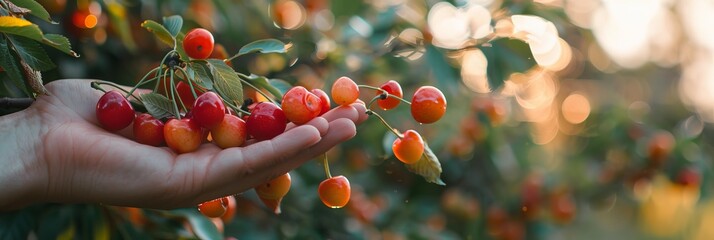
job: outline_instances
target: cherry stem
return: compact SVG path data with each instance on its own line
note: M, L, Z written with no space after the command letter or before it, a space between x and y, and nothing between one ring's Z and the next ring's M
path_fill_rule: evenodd
M184 112L188 112L188 110L184 104L180 95L178 92L177 92L178 102L181 106L184 111ZM172 84L173 86L174 78L175 74L173 70L171 70L170 75ZM191 89L192 91L194 90L192 89ZM175 90L177 91L177 89Z
M158 71L160 68L161 67L157 67L153 69L146 74L142 78L129 92L130 93L126 96L128 99L129 95L132 95L135 90L139 88L138 87L146 83L146 82L154 80L156 78L148 79L147 79L150 74L156 72L154 71Z
M176 88L175 90L174 84L173 73L170 78L170 83L172 87L170 88L171 90L171 99L173 100L174 114L177 119L180 120L181 118L177 103L176 102L176 96L174 96L179 94L177 92L175 95ZM168 69L165 71L169 71Z
M223 98L221 94L217 94L219 97L224 103L226 105L230 108L237 113L239 112L244 114L245 115L250 115L250 112L244 110L238 107L232 103L228 101L224 98Z
M239 78L243 84L245 84L253 89L261 95L267 99L271 102L279 106L279 105L275 100L270 97L265 93L261 90L247 81L246 79L249 79L249 76L243 74L238 72L235 72L241 77Z
M382 123L382 124L390 130L396 136L401 139L403 136L398 130L390 126L384 118L380 115L373 111L369 109L365 112L368 115L376 116Z
M327 178L332 178L332 176L330 172L329 166L329 162L327 157L326 154L322 154L323 160L323 164L325 173Z
M407 104L411 105L411 102L408 101L402 98L395 95L393 95L387 92L386 90L372 86L368 85L358 85L358 87L370 89L378 91L380 91L385 94L388 96L386 97L394 98L399 100Z
M182 68L178 68L182 74L184 76L190 87L192 95L193 95L194 99L197 99L198 97L195 90L193 85L192 82L191 77L190 79L186 71ZM193 81L195 81L194 79Z
M95 81L94 80L91 84L92 88L99 90L105 93L108 92L99 85L108 85L113 87L123 92L128 94L127 96L127 100L129 96L133 97L136 99L141 99L123 88L122 86L115 84L111 82Z

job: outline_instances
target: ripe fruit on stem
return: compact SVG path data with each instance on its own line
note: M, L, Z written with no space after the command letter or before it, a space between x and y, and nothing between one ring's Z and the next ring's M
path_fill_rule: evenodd
M225 107L222 101L218 95L214 92L206 92L198 97L193 105L192 114L195 123L204 128L211 129L221 123L224 117L225 113Z
M398 160L406 164L412 164L417 162L422 156L424 152L424 143L419 133L413 130L406 130L401 138L397 138L393 143L392 148L394 153Z
M185 118L183 119L172 119L167 122L164 127L164 136L168 147L180 154L194 151L199 147L203 139L203 134L200 127L190 118Z
M246 124L244 120L234 115L229 114L225 114L221 123L219 124L211 130L211 135L214 143L221 148L237 147L242 145L246 141L247 135Z
M265 183L255 187L255 191L263 203L272 210L273 210L275 214L280 214L281 210L280 207L280 203L282 199L288 192L290 188L291 184L291 178L288 172Z
M298 125L306 123L319 115L322 108L322 100L316 95L301 86L296 86L287 91L283 97L282 104L282 108L284 109L284 113L288 120Z
M322 181L318 187L318 193L320 198L325 205L331 208L340 208L346 205L349 201L351 193L350 183L346 177L341 175L325 179L327 180Z
M446 110L447 104L446 100L442 92L438 89L432 86L422 86L415 92L411 102L411 113L414 119L418 122L427 124L438 121L444 114Z
M348 77L344 76L336 80L333 84L331 91L333 101L337 104L344 106L349 105L353 103L358 99L359 95L359 89L356 83Z
M395 80L390 80L379 87L387 92L387 93L401 98L403 95L402 89L398 82L394 81ZM391 97L387 97L386 99L381 99L377 101L378 105L384 110L389 110L394 108L398 106L401 100ZM380 91L376 91L376 95L380 95L384 92Z
M191 86L190 86L186 83L182 81L176 84L176 90L178 94L178 96L181 100L181 103L188 109L186 110L190 110L192 109L195 102L196 98L192 92L191 90ZM198 88L198 87L194 85L194 92L197 96L201 95L201 93ZM170 94L167 95L170 96Z
M246 125L249 135L253 136L256 140L260 141L274 138L276 136L284 132L287 124L287 119L283 111L279 107L272 103L268 102L261 102L256 104L251 113L246 121Z
M140 143L153 146L160 146L164 144L164 123L160 120L155 118L149 114L143 113L137 116L134 122L133 127L133 132L135 140Z
M130 125L134 119L135 115L133 108L127 99L119 92L112 90L105 93L98 101L96 107L96 116L101 126L108 131L115 131L120 130Z
M205 59L209 57L213 51L214 45L214 39L212 34L208 30L201 28L197 28L189 31L185 36L183 43L183 47L186 53L190 58L199 59Z
M330 100L328 96L323 90L319 89L312 89L311 92L320 98L321 106L321 110L318 116L320 116L329 111L330 109Z
M228 207L229 202L228 197L224 197L222 198L216 199L205 202L198 205L198 210L204 215L211 218L217 218L223 216L226 211Z

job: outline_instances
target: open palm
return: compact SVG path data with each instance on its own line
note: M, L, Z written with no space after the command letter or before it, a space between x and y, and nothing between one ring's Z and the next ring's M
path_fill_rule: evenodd
M367 119L362 104L336 108L302 126L289 126L287 131L271 140L250 143L245 147L221 149L212 144L204 144L195 152L177 155L166 147L154 147L137 143L131 139L131 131L124 130L117 133L111 133L99 127L95 115L96 103L102 93L90 87L90 80L63 80L50 83L46 86L51 95L39 97L27 110L0 118L0 133L11 138L0 141L14 141L15 145L2 143L0 149L12 152L0 157L0 163L10 167L0 171L0 180L10 185L0 187L0 195L9 194L14 197L0 197L0 208L15 208L33 202L84 202L165 209L195 205L200 202L242 192L296 167L355 135L355 125ZM14 122L14 127L6 127Z

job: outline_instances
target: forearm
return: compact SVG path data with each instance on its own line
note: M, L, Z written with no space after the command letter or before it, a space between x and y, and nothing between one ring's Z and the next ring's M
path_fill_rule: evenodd
M0 211L10 210L19 208L36 201L40 184L39 171L40 164L37 158L38 145L40 145L40 120L36 117L30 117L29 110L27 110L0 117Z

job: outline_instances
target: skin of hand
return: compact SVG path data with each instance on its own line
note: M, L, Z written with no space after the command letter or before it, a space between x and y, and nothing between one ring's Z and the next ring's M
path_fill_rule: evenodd
M131 126L114 134L99 127L95 113L96 103L103 93L90 87L90 80L60 80L47 84L49 95L41 96L26 110L0 117L0 196L0 210L13 210L35 203L47 202L70 203L96 203L112 205L164 209L193 206L205 201L246 191L257 185L283 174L320 155L336 145L353 137L356 133L356 125L367 119L363 102L344 107L338 107L302 126L289 125L284 133L270 140L249 143L242 147L221 149L213 144L205 143L195 152L177 155L166 147L153 147L132 141Z

